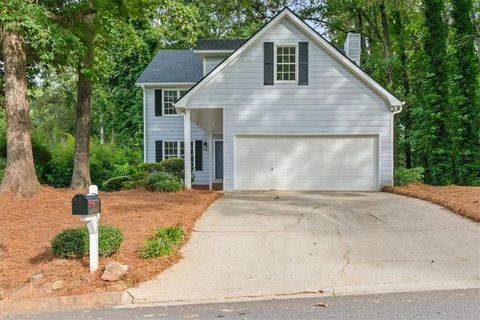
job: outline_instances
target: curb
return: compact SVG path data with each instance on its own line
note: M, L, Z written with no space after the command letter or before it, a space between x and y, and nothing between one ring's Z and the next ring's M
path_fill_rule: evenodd
M42 298L21 300L16 301L8 300L0 301L0 314L17 313L32 311L47 311L66 308L70 309L74 309L111 306L118 305L127 305L133 303L133 297L126 291L117 291L99 294L83 295L63 296Z

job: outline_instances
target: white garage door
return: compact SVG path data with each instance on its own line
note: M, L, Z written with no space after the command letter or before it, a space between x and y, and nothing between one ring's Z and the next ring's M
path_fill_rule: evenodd
M368 191L378 190L378 142L376 136L237 136L235 147L235 189L240 190L335 190Z

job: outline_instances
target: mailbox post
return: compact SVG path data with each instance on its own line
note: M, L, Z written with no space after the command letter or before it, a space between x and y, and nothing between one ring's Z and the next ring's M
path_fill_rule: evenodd
M95 185L90 185L88 194L76 194L72 200L72 215L79 215L81 220L87 223L87 227L89 232L89 250L90 272L94 272L98 269L99 261L98 238L98 221L100 218L100 209L101 205L100 198L98 195L98 187Z

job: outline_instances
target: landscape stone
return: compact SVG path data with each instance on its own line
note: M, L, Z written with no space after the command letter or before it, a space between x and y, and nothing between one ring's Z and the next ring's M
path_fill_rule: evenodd
M120 280L123 275L128 271L128 265L124 265L120 263L113 261L111 261L106 265L105 270L101 277L102 280L107 281L116 281Z

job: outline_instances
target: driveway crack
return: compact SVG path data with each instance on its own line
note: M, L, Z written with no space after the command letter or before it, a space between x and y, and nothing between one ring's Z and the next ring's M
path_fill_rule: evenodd
M346 277L346 270L350 264L351 260L350 253L351 255L351 249L350 247L343 238L342 233L341 235L340 229L337 229L337 235L339 239L339 242L345 247L345 251L343 257L345 261L345 262L342 268L342 272Z
M298 226L305 217L305 215L303 212L298 218L296 222L293 224L284 228L283 232L289 231L290 229L295 227Z

